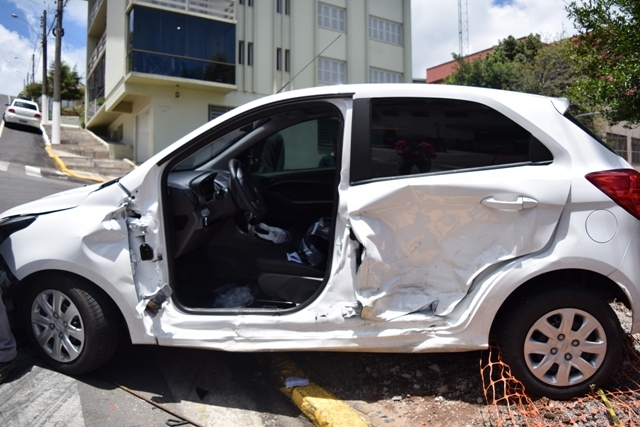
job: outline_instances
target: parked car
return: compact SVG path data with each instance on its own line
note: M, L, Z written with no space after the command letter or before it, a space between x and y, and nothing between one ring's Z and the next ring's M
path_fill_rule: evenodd
M640 332L640 232L639 173L568 114L569 101L527 94L456 86L380 84L314 88L274 95L243 105L198 128L118 180L67 191L6 211L0 219L0 261L5 294L23 314L29 337L44 359L63 373L80 374L96 369L113 355L122 324L133 343L239 351L336 350L371 352L453 352L486 349L494 335L514 374L531 394L563 399L579 395L610 378L619 362L624 333L608 302L618 300L634 310L632 332Z
M17 124L38 128L40 128L41 116L39 109L38 104L29 100L16 98L9 104L7 104L7 108L3 116L4 124Z

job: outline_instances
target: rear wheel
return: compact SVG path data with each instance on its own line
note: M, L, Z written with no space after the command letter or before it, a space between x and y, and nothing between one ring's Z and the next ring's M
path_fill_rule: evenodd
M80 277L62 274L54 274L48 277L40 276L27 290L24 306L24 317L27 333L31 342L43 359L57 370L69 374L81 374L89 372L106 363L116 350L118 339L118 318L112 303L102 292Z
M500 336L500 346L504 360L509 364L516 378L522 382L529 394L557 399L567 399L588 393L591 384L601 384L609 379L617 367L623 343L623 334L616 316L610 306L595 293L574 284L558 283L523 300L506 317Z

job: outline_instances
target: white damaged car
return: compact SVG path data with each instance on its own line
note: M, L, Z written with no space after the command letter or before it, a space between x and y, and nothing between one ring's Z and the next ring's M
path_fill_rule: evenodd
M448 352L486 349L494 335L514 373L531 394L563 399L588 392L590 385L605 383L617 367L625 335L609 302L618 299L633 310L632 332L640 332L640 174L567 114L568 101L519 93L451 86L381 84L315 88L269 96L235 109L192 132L118 180L64 192L7 211L0 220L0 279L5 297L21 310L28 335L43 357L61 372L76 374L92 371L113 355L120 333L127 333L133 343L243 351L336 350L370 352Z

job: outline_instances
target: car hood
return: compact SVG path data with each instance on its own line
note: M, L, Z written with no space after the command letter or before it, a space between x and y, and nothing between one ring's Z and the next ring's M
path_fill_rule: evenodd
M89 194L100 188L100 184L95 184L69 190L51 195L10 209L4 212L0 217L6 217L22 215L47 213L74 208L84 201Z

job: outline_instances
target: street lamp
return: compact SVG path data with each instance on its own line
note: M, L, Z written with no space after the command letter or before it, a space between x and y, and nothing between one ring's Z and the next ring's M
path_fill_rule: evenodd
M37 32L31 24L26 20L14 13L12 13L11 16L24 22L29 26L29 27L35 36L36 34L32 56L32 67L31 80L32 84L34 82L35 70L35 53L37 42Z

